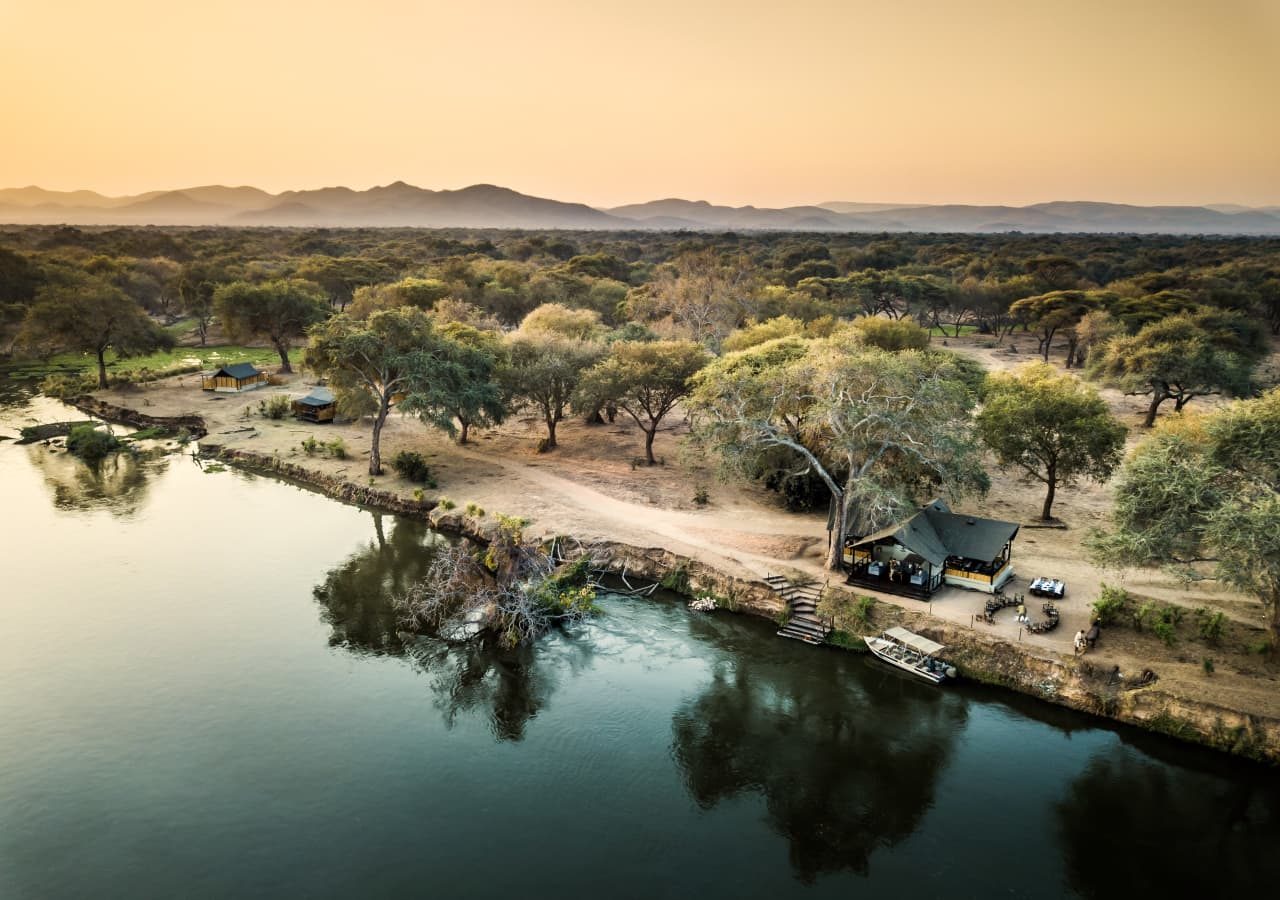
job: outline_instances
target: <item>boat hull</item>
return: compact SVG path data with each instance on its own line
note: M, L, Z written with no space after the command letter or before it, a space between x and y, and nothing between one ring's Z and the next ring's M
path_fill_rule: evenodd
M872 653L877 658L892 666L928 682L937 685L944 683L947 679L947 675L943 672L931 671L907 659L895 655L895 651L903 651L902 646L878 637L864 637L865 642Z

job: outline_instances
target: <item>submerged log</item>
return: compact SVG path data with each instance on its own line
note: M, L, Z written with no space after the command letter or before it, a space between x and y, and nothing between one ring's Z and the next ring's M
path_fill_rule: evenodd
M46 440L57 437L67 437L73 428L84 425L97 426L97 422L90 420L49 423L23 427L20 431L20 437L16 443L25 444Z

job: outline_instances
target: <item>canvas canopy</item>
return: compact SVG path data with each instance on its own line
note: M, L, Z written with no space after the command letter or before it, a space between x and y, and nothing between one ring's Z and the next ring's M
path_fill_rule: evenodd
M861 545L890 539L937 567L942 565L948 557L959 557L986 562L994 560L1017 534L1019 526L1015 523L955 514L939 499L925 506L909 519L862 538L857 543Z
M932 656L942 651L945 646L900 627L894 627L886 631L885 635L917 651L926 656Z

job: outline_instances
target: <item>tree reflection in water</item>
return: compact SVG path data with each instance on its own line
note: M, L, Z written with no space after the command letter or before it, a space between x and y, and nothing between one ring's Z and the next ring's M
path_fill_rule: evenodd
M1056 810L1068 882L1075 891L1086 897L1218 896L1237 885L1280 885L1280 786L1270 774L1259 770L1257 779L1219 778L1211 774L1175 769L1118 747L1094 758L1070 786Z
M67 510L106 509L116 516L129 517L139 509L145 500L150 476L162 472L169 463L165 453L129 452L114 453L95 463L87 463L65 451L54 451L44 446L34 445L27 448L30 460L41 472L45 484L50 490L55 508Z
M747 792L763 797L771 826L788 841L791 866L799 880L812 883L820 874L848 870L865 875L875 849L894 845L913 833L932 803L935 784L967 719L964 701L924 685L916 686L889 672L858 677L847 668L863 662L845 655L789 647L777 649L762 659L728 655L718 663L709 686L679 709L673 719L673 751L690 795L703 810ZM795 649L806 654L802 665L795 659Z
M546 704L552 681L538 671L533 647L507 649L486 638L453 645L433 637L402 634L392 600L425 575L433 557L432 548L446 540L422 522L396 517L388 534L382 516L374 512L375 539L329 573L325 581L313 591L331 631L329 642L355 653L404 656L427 675L436 704L450 727L464 714L483 713L496 740L521 740L528 723Z

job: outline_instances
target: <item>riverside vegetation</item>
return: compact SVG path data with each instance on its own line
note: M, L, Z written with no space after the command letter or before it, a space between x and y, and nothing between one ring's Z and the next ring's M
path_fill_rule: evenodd
M1178 565L1188 579L1218 578L1265 606L1273 646L1280 626L1276 576L1256 561L1280 558L1269 542L1280 530L1270 447L1280 445L1268 353L1280 326L1280 242L1272 239L960 235L707 235L364 230L332 231L30 228L0 233L0 304L6 349L20 358L86 353L100 387L131 358L182 339L201 346L218 339L262 342L288 372L304 344L303 364L331 382L347 415L371 416L370 477L381 476L380 432L392 407L460 438L525 409L539 415L547 430L537 449L554 452L566 416L602 421L623 411L645 432L644 463L654 465L653 435L677 405L693 417L695 445L721 459L725 474L765 482L798 507L834 504L836 531L867 533L936 492L957 498L985 493L994 463L1045 483L1044 519L1052 516L1054 497L1079 477L1106 481L1117 468L1124 429L1077 377L1150 399L1142 426L1159 426L1121 470L1115 520L1091 545L1098 560L1114 565ZM1039 369L990 378L946 343L964 333L981 334L993 346L1032 335L1043 363L1061 346L1066 377ZM1176 505L1164 519L1133 515L1168 478L1187 497L1213 486L1215 501ZM1240 397L1239 406L1198 419L1188 416L1210 396ZM1234 439L1242 421L1259 439ZM1194 474L1179 459L1204 462ZM839 566L836 541L827 566Z

